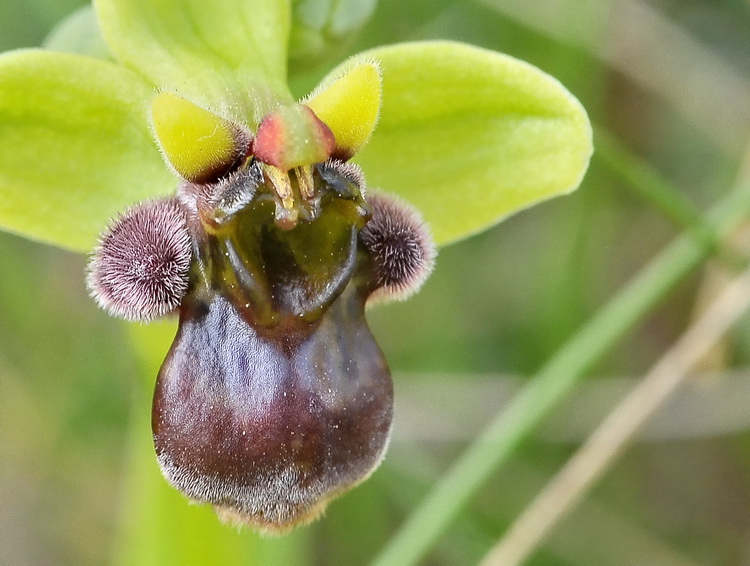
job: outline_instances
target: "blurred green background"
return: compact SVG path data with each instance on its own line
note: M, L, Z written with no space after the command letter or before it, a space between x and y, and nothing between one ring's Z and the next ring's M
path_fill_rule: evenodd
M209 510L189 505L160 479L149 432L150 390L171 328L132 329L98 311L84 290L84 258L0 233L0 565L199 564L363 564L373 559L451 461L526 380L632 276L685 228L643 193L644 173L633 166L632 159L674 186L701 213L750 174L750 3L743 0L538 0L530 3L507 0L381 0L359 34L351 37L329 59L299 61L293 69L300 95L342 57L366 47L403 40L438 38L463 40L523 58L559 79L585 105L603 142L579 191L518 214L489 231L442 250L435 273L420 294L405 303L374 309L369 318L394 371L397 401L394 436L386 463L370 480L333 504L323 519L289 537L268 540L220 526ZM533 565L730 565L750 561L750 352L750 325L746 321L707 359L687 389L676 396L580 506L558 526L529 563ZM603 416L689 324L706 298L716 294L728 267L711 262L683 281L591 371L589 376L466 507L422 563L433 565L475 564ZM56 22L83 3L72 0L7 0L0 3L0 49L38 45ZM743 254L748 240L739 229L729 243Z

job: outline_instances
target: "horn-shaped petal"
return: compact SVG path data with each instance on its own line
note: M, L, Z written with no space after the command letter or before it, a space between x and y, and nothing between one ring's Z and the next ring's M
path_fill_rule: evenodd
M191 182L202 183L214 181L241 163L249 148L251 135L238 126L205 110L182 98L169 92L162 92L153 99L151 108L154 129L163 152L168 161L180 175Z
M341 76L328 84L324 82L316 91L312 93L306 103L322 121L326 123L335 135L336 147L333 156L344 161L349 160L368 141L377 123L381 106L382 82L379 66L373 62L364 62L356 65Z

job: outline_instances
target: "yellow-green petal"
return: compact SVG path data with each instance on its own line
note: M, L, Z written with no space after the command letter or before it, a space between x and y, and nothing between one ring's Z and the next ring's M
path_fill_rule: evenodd
M438 243L445 244L473 234L530 205L577 188L587 167L592 151L591 127L585 111L580 104L558 81L529 64L499 53L455 42L416 42L375 49L361 54L362 59L380 61L383 80L383 105L378 126L371 140L355 158L365 171L369 185L399 194L419 208L430 225ZM339 75L353 64L348 63L330 74Z
M369 139L377 123L381 105L382 95L381 72L376 62L363 62L355 65L342 76L329 83L324 82L309 98L306 103L331 130L336 138L336 148L334 157L347 161L358 152Z
M214 181L233 167L246 155L250 141L250 134L244 132L236 125L211 113L172 93L164 91L155 96L151 103L151 110L155 134L168 161L183 178L196 183L204 183Z
M254 127L278 102L291 100L286 83L287 46L290 23L290 0L94 0L104 37L114 55L127 66L137 71L158 88L170 90L222 117Z
M148 127L146 102L152 95L151 87L135 74L118 65L82 56L34 50L22 50L0 55L0 228L38 240L83 252L92 248L102 227L128 204L173 190L176 181L163 164Z

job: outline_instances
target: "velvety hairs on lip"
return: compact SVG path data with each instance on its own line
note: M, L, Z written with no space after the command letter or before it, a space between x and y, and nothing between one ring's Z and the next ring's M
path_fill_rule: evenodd
M100 306L114 315L130 320L147 321L166 314L178 307L187 290L188 274L191 257L191 246L184 213L175 199L159 199L129 209L113 222L102 237L91 262L87 284L90 292Z

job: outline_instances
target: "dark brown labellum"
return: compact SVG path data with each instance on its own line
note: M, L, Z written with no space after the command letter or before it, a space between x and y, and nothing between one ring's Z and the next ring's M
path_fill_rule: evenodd
M143 320L179 307L179 331L158 376L151 419L157 456L166 480L194 500L212 504L222 518L269 532L282 532L316 518L330 500L365 479L381 463L388 441L392 416L392 384L387 364L365 320L365 305L372 296L398 297L414 291L430 273L435 249L420 216L406 204L380 194L364 199L364 179L357 165L330 160L320 165L299 167L286 172L255 160L213 184L182 183L176 198L143 204L128 211L106 232L92 262L90 280L95 298L115 314Z
M213 504L231 518L263 530L280 531L315 518L330 499L366 478L379 464L387 444L392 414L392 386L386 363L364 320L361 300L352 288L340 296L315 325L293 336L259 333L227 298L217 294L207 303L201 301L184 308L179 334L161 371L154 400L153 427L158 458L167 480L189 496Z
M196 256L186 297L181 302L179 332L158 377L152 420L157 455L167 480L190 497L213 504L221 515L262 530L279 532L316 518L329 500L366 478L378 465L387 446L392 414L392 384L385 360L365 321L364 307L369 289L369 265L366 251L357 237L368 216L357 185L328 169L314 173L320 215L289 230L274 223L274 199L263 199L264 187L246 187L252 195L249 204L229 217L211 212L221 223L194 221L190 224ZM222 186L236 201L243 188Z

